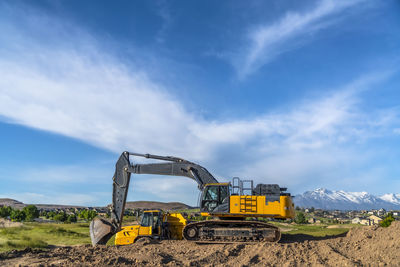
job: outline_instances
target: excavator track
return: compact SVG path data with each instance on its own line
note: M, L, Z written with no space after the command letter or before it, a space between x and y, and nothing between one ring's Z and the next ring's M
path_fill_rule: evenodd
M194 222L187 224L183 230L183 236L186 240L198 242L214 243L235 242L233 243L242 242L279 242L281 235L279 228L273 225L264 222L239 220L207 220L209 221Z

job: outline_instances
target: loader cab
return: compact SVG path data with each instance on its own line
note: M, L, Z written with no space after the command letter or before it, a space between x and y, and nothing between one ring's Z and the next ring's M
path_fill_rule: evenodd
M122 245L131 244L143 238L148 239L161 239L162 233L162 224L163 214L161 210L146 210L143 214L139 225L134 225L126 226L122 227L121 231L117 232L115 239L115 245Z
M229 212L229 198L231 189L230 187L230 183L214 183L205 185L201 195L200 202L200 212Z
M139 233L141 235L146 235L157 236L161 235L162 217L162 212L159 210L150 210L148 211L144 211L140 224Z

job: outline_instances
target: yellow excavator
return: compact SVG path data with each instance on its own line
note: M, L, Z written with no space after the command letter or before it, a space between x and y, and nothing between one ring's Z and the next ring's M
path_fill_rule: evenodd
M231 241L239 242L254 241L279 241L281 236L279 229L275 226L259 220L252 220L260 217L281 219L294 218L294 206L290 193L286 193L287 188L282 188L276 184L258 184L254 186L252 180L244 180L234 177L230 183L219 183L207 169L195 163L176 157L134 153L124 151L118 159L113 180L113 190L111 210L111 221L97 216L90 224L90 237L93 245L104 244L116 233L118 238L131 235L135 238L128 238L120 243L134 243L138 238L145 237L163 239L184 239L192 241L220 242ZM132 226L122 228L122 222L130 180L132 174L145 174L183 176L196 181L201 192L199 207L202 216L216 218L216 219L193 222L183 221L180 214L164 214L160 211L145 212L139 228ZM164 161L157 163L135 164L131 163L130 158L135 156ZM139 233L141 227L143 232Z

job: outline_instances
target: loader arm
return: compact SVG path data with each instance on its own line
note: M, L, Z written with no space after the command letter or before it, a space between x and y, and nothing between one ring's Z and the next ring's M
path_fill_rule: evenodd
M122 153L117 162L115 172L113 178L113 192L111 212L111 221L99 218L94 219L90 225L90 234L93 245L102 244L106 244L109 239L117 232L121 229L123 216L125 208L126 200L129 187L130 179L131 174L150 174L159 175L182 176L187 177L197 182L200 190L202 190L205 184L219 182L204 167L186 160L179 158L167 156L168 157L148 154L131 153L126 151ZM161 163L138 164L131 164L130 160L130 156L135 156L164 161L168 161Z

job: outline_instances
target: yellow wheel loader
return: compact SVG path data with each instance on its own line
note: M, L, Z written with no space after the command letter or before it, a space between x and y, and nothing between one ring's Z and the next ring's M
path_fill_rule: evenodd
M135 225L122 227L120 231L116 235L115 241L115 245L124 245L131 244L139 240L144 239L156 239L154 240L171 239L179 240L183 239L183 228L187 225L187 220L179 213L165 213L160 210L146 210L143 214L139 225Z
M113 177L113 187L111 221L97 217L90 223L90 234L93 245L104 244L115 234L121 231L123 217L131 174L147 174L181 176L189 178L196 181L201 192L199 207L202 216L212 217L217 219L186 223L182 229L182 235L184 239L194 241L220 242L231 241L241 242L252 241L279 241L281 235L278 228L270 224L256 220L246 220L246 218L275 218L279 219L294 218L294 207L290 193L286 193L287 188L282 188L276 184L259 184L254 186L252 180L242 180L236 177L232 179L232 183L219 183L216 178L203 167L195 163L176 157L123 152L116 163L115 173ZM131 163L130 158L135 156L164 161L159 163L137 164ZM172 238L161 235L160 238Z

